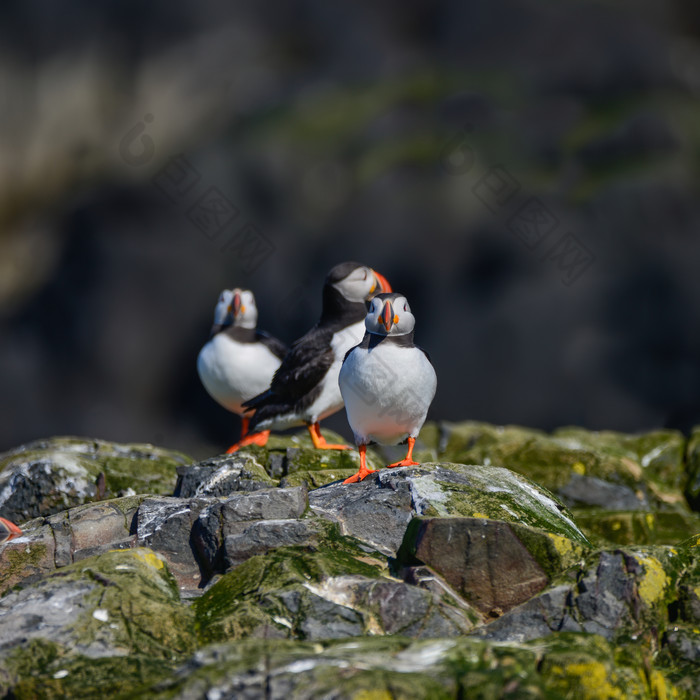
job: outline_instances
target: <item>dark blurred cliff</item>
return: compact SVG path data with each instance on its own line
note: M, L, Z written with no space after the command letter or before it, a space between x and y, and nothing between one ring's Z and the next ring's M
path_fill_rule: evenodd
M194 365L221 287L250 286L257 295L262 327L289 341L301 335L316 319L323 275L335 262L354 258L376 267L409 297L418 321L417 341L429 350L439 373L433 417L521 423L544 428L567 424L626 430L663 426L685 429L700 421L700 208L698 201L700 161L700 10L691 2L546 3L522 0L475 3L455 1L246 3L54 3L39 0L0 7L0 450L48 434L81 434L115 440L158 442L202 456L225 446L235 434L235 420L211 401L199 384ZM343 414L328 423L349 436Z

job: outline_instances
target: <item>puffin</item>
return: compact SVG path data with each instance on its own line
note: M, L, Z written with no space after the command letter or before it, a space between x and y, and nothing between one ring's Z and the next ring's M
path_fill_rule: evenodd
M241 416L241 439L248 434L248 419L244 414L243 402L257 395L268 387L288 349L284 343L272 336L256 329L258 313L253 293L249 289L222 290L215 308L214 319L208 342L202 347L197 359L197 368L200 380L211 397L226 409Z
M322 309L319 321L302 337L293 343L267 390L243 403L243 407L250 411L250 430L261 431L259 439L252 433L230 448L229 454L255 438L257 444L265 444L272 428L279 430L306 424L315 449L351 449L347 445L327 443L320 431L320 421L341 409L343 401L338 384L338 376L343 359L348 350L361 340L364 330L364 318L367 312L367 303L375 294L392 290L386 278L368 266L355 262L344 262L333 267L326 277L322 292Z
M381 293L372 298L364 323L366 331L361 343L351 349L345 356L339 375L339 388L344 401L348 420L360 453L360 467L358 472L342 482L346 484L360 481L377 470L368 469L366 465L366 448L370 441L388 445L408 441L406 459L387 465L388 468L417 465L412 456L415 442L436 392L437 377L428 353L414 344L415 319L405 296L397 293Z

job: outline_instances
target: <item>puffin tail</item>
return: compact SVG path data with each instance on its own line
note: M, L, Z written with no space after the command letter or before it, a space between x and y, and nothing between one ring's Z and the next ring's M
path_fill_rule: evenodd
M246 413L257 410L261 407L264 406L273 395L271 390L267 388L267 390L242 403Z

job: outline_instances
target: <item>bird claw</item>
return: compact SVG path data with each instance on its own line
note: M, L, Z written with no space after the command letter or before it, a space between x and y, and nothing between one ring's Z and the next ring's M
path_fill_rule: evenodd
M251 445L264 446L266 445L269 437L270 431L268 430L250 434L240 440L229 448L226 452L226 454L231 454L237 452L240 448Z
M365 479L369 475L377 472L379 470L368 469L362 470L362 469L352 476L344 480L342 484L347 484L359 482Z
M401 461L387 465L386 464L386 468L393 468L411 466L419 466L420 463L412 460L406 459L401 460Z

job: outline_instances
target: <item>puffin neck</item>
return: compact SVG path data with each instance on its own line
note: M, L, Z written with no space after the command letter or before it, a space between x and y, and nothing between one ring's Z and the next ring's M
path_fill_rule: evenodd
M343 328L354 323L362 321L365 317L367 310L366 302L352 302L347 299L336 289L330 285L326 284L323 291L322 311L318 326L328 328Z
M230 325L223 329L224 333L234 340L243 343L248 343L255 342L257 339L256 329L252 328L246 328L234 325Z
M373 349L381 344L394 345L401 347L414 347L414 331L400 335L383 335L372 333L367 330L359 346L365 349Z

